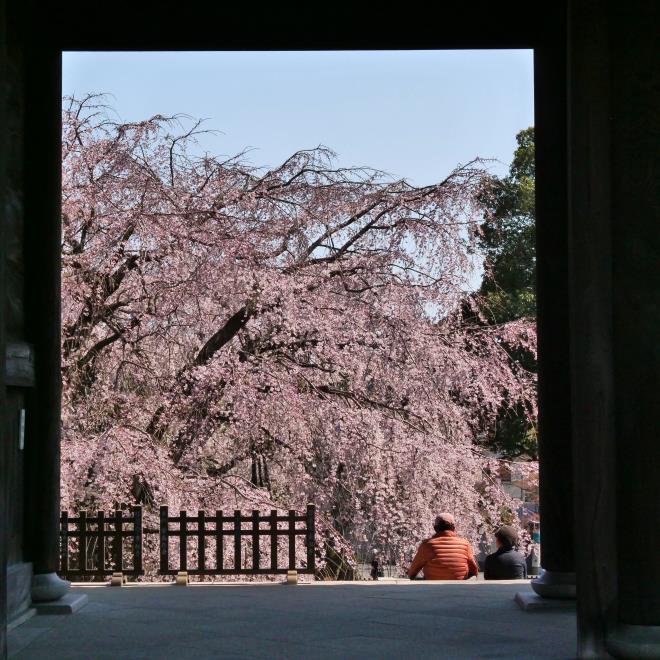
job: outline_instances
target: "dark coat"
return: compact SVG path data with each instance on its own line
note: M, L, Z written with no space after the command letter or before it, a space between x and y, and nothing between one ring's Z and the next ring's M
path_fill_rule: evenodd
M518 579L523 579L527 577L526 561L522 554L511 548L507 549L501 548L494 553L487 556L485 561L484 570L484 580L491 580Z

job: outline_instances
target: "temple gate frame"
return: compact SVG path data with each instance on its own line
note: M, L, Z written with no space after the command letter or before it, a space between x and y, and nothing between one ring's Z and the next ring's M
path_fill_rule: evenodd
M657 657L660 653L660 511L655 411L658 406L658 351L655 338L660 322L655 281L659 250L657 226L658 136L657 125L658 93L650 72L660 70L653 30L658 15L653 0L630 0L624 4L607 0L571 0L552 4L543 17L535 17L526 3L456 5L398 16L322 7L325 16L314 16L307 10L245 16L237 6L194 12L190 2L179 23L180 6L161 4L156 18L145 3L114 3L112 15L92 27L83 8L70 3L58 15L31 1L5 10L11 28L4 28L3 68L25 65L18 77L24 87L24 104L19 111L10 106L3 91L2 120L13 112L21 112L26 130L23 156L29 173L24 182L26 341L35 348L35 384L28 395L26 520L35 521L26 530L25 547L43 597L58 598L67 588L56 575L58 556L60 395L60 142L61 50L193 50L534 48L535 65L540 444L543 577L533 587L542 598L572 597L577 589L579 657L602 657L606 649L617 657ZM6 580L5 510L10 493L0 492L0 584ZM0 598L0 657L5 642L6 596ZM5 320L0 325L0 348L5 356ZM2 278L2 296L9 291ZM1 470L7 458L0 452Z

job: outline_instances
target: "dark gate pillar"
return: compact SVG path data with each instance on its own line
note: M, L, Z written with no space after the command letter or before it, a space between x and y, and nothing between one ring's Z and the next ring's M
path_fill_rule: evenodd
M607 628L615 616L616 576L616 502L615 495L616 473L614 448L615 422L613 411L614 379L612 370L611 265L612 238L611 233L610 139L609 132L610 111L608 54L608 42L604 17L597 3L573 2L571 8L569 42L569 96L568 100L570 160L570 240L572 385L573 389L577 536L576 560L578 579L578 651L580 657L606 657L604 642Z
M602 0L572 0L570 11L569 62L569 91L571 194L570 235L571 270L572 368L577 497L578 646L582 657L653 658L660 658L660 465L657 440L659 400L658 394L660 309L658 303L658 266L660 262L659 169L660 140L657 123L660 104L656 73L660 68L656 36L658 9L654 0L631 0L624 4Z
M60 446L61 392L60 341L60 284L61 278L60 245L61 91L61 54L47 43L41 42L27 49L25 130L26 134L25 165L26 334L35 351L35 385L26 416L26 517L27 555L33 563L34 573L32 596L35 601L55 600L67 592L69 584L56 575L59 565Z
M8 151L8 136L4 130L0 132L0 209L2 213L0 217L0 430L3 436L0 440L0 660L7 657L6 641L7 623L7 555L9 530L7 510L8 495L5 476L8 470L8 461L7 450L4 438L6 426L5 348L6 342L6 330L5 307L7 282L5 273L6 255L6 226L4 212L6 207L7 169L6 155ZM6 48L6 28L5 15L1 15L0 24L0 80L6 80L8 66ZM0 126L6 126L8 118L8 86L4 84L0 88ZM3 3L1 10L4 14L6 10Z
M660 6L651 0L635 0L630 7L611 3L612 83L612 213L613 351L616 394L615 404L616 460L617 470L618 608L617 627L609 634L608 648L616 657L660 658L660 451L658 445L660 402L660 305L658 293L660 269L660 132L658 128L660 113L660 50L657 42Z
M555 43L535 48L536 165L537 249L537 278L539 445L540 477L541 558L542 576L531 583L537 595L548 598L575 598L573 522L573 488L569 354L568 341L569 327L568 308L567 211L565 85L565 48L562 36L565 29L563 23L558 27Z

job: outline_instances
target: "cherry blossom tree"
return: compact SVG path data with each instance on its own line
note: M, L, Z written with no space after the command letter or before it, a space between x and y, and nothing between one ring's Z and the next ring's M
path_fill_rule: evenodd
M496 326L472 322L479 309L464 313L480 218L484 165L479 159L458 167L436 185L417 187L373 169L336 167L334 153L324 147L298 151L276 168L264 171L249 164L244 154L225 159L202 154L196 139L204 127L188 118L156 116L137 123L116 122L100 98L66 99L63 114L63 301L63 502L70 507L114 506L127 500L186 508L295 508L314 501L319 511L319 536L345 555L365 544L386 549L397 562L404 563L439 509L456 513L460 531L474 542L504 519L509 521L516 504L503 492L474 440L490 431L502 401L518 402L535 418L535 379L513 358L510 346L535 352L535 327L525 319Z

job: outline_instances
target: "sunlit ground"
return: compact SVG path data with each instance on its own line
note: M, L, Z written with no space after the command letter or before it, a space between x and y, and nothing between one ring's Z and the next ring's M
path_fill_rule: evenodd
M307 585L174 586L74 587L74 593L86 593L90 602L76 614L68 616L36 616L10 633L10 657L20 659L124 659L281 658L570 658L575 652L575 612L571 609L523 613L512 600L517 591L530 591L527 583L438 583L412 582L391 583L383 581L356 583L319 583Z

